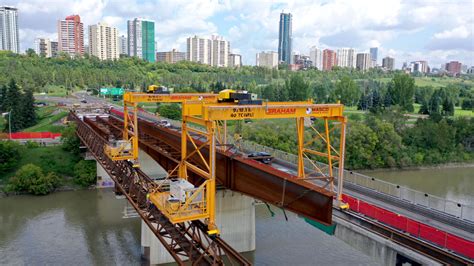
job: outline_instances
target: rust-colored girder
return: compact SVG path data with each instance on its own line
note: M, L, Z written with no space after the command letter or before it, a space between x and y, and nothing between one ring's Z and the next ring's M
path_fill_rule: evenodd
M303 216L322 223L328 225L332 223L332 207L333 193L303 179L298 179L297 177L264 164L238 156L230 152L217 151L216 154L216 177L218 182L227 188L248 195L252 197L275 205L291 211ZM156 149L149 145L145 139L153 138L165 143L175 150L179 152L181 147L181 139L180 132L170 129L156 126L152 123L140 119L139 124L139 133L144 135L144 138L140 137L140 147L168 171L172 170L176 165L176 159L171 162L169 158L164 158L163 152ZM119 126L120 121L116 118L110 117L111 123ZM208 151L205 147L202 152L206 156ZM200 145L203 141L195 140L196 144ZM199 160L195 160L196 164L199 164Z

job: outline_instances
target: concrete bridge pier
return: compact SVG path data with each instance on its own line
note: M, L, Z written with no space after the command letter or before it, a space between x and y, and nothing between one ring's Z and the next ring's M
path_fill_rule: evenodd
M218 190L216 197L216 223L220 231L221 237L237 251L242 252L255 250L255 207L253 198L228 190ZM174 260L168 252L162 245L146 224L142 220L141 225L141 236L142 256L149 261L150 265L160 264L174 262ZM140 166L141 170L152 178L164 178L168 173L146 153L140 150L139 156Z
M400 245L381 236L365 229L356 224L340 218L334 215L333 219L336 224L335 236L347 243L354 248L373 258L382 265L392 266L399 265L442 265L439 262L414 251L404 246Z
M239 252L255 251L255 206L253 198L234 192L227 190L219 190L216 196L216 223L220 231L220 236L231 246ZM141 225L141 234L142 256L147 259L150 265L154 265L173 262L175 261L142 220Z

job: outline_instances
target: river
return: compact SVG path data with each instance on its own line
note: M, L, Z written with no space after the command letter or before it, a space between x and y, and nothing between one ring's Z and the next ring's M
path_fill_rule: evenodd
M0 265L120 265L138 265L146 263L141 260L140 231L140 220L136 218L122 219L122 213L127 201L116 199L111 190L84 190L80 191L57 192L46 196L13 196L0 199ZM327 235L303 221L295 215L288 213L289 221L285 220L284 216L278 208L272 208L276 214L273 218L265 205L257 205L256 210L256 251L244 254L257 265L377 265L375 261L332 236Z
M438 167L414 170L387 170L361 171L365 174L383 180L437 196L443 198L470 205L474 205L474 166L453 167Z

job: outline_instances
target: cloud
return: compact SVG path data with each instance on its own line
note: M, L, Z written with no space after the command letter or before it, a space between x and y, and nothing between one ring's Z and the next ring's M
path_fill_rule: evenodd
M315 45L327 48L352 47L361 52L366 51L372 46L378 46L381 58L388 54L401 57L396 61L424 59L431 63L452 58L473 65L473 38L474 18L472 14L474 3L470 0L447 1L443 0L388 0L384 1L366 0L238 0L158 0L2 0L4 4L18 6L22 50L33 46L33 38L41 36L55 36L57 20L71 14L79 14L85 25L86 30L88 25L104 21L117 27L120 33L126 36L126 20L141 17L154 20L158 49L165 50L176 48L185 51L186 38L195 34L205 36L215 33L222 35L231 42L231 49L242 53L244 64L255 64L255 53L264 50L277 50L279 14L283 10L293 13L293 50L303 53L309 53L309 48Z

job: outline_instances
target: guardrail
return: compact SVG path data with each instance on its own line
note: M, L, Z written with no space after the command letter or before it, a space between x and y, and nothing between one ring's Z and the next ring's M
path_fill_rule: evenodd
M361 186L366 187L378 192L418 205L441 212L449 214L458 218L470 221L474 221L474 206L446 199L433 195L381 180L366 175L351 171L345 170L344 173L344 182L352 183ZM240 145L243 150L252 151L264 151L269 153L276 158L290 163L297 164L298 157L296 155L278 150L249 141L241 141ZM317 166L323 169L327 169L327 165L319 162ZM307 160L305 160L305 167L312 168L312 164ZM336 180L338 172L334 171Z
M404 201L444 213L448 214L457 218L469 221L474 222L474 205L465 204L436 196L392 183L352 171L344 170L344 182L350 183L369 188L380 193L391 196ZM239 144L234 143L234 139L229 135L227 139L230 144L235 144L240 147L243 151L264 151L269 153L276 158L297 165L298 157L294 154L289 153L249 141L241 140ZM181 127L181 121L167 119L174 127ZM157 117L146 112L140 112L151 119L157 119ZM310 161L305 159L305 167L312 168L313 166ZM322 169L327 169L327 164L317 162L318 166ZM337 180L338 171L334 171L336 180Z

